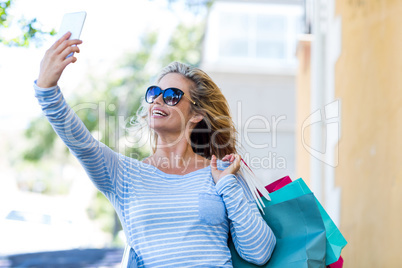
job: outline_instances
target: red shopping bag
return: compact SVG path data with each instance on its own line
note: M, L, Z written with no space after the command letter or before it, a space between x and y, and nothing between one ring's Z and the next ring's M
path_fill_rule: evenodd
M265 187L269 193L271 193L279 189L292 182L291 178L288 176L286 176L282 178L277 180L266 186Z
M339 260L338 261L327 266L327 268L342 268L343 266L343 262L344 262L342 257L340 256Z
M266 190L270 193L274 192L279 189L292 182L291 178L288 176L286 176L282 178L275 181L270 184L265 186ZM263 195L260 193L259 193L261 198Z

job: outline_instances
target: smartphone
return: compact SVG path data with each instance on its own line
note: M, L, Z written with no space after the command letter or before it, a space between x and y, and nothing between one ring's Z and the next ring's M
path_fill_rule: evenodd
M61 38L62 36L68 32L71 32L71 35L69 39L79 39L81 34L82 29L86 18L86 12L84 11L80 11L82 12L67 13L64 15L58 32L56 36L57 40ZM71 57L74 53L70 53L66 58Z

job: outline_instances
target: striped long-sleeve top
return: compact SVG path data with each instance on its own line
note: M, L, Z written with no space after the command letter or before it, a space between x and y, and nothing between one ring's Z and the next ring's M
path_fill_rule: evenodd
M108 199L114 207L119 217L129 245L135 250L138 267L232 267L230 252L227 245L228 236L230 231L236 249L241 257L252 263L263 264L269 259L276 243L274 234L262 218L254 201L242 177L238 175L228 175L222 178L215 185L209 166L184 175L167 174L153 166L115 152L94 138L79 118L66 102L58 86L46 89L40 88L34 82L35 94L44 113L56 132L83 166L86 172L95 185ZM218 160L218 169L222 170L227 167L227 163Z

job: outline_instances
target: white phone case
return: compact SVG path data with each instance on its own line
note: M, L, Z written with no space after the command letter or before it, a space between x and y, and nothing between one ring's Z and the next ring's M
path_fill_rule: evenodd
M68 39L79 39L83 26L86 16L86 12L84 11L80 11L82 12L67 13L64 15L57 35L57 39L61 38L63 35L69 31L72 33L71 37Z
M80 11L82 12L67 13L64 15L61 24L60 28L56 36L56 40L60 39L62 36L68 32L71 32L71 35L69 39L79 39L81 34L82 29L85 21L86 16L86 12L84 11ZM71 57L74 53L70 53L66 58Z

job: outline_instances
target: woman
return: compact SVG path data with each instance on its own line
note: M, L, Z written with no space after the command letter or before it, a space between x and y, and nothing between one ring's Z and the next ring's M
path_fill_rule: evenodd
M95 185L112 203L118 214L127 238L127 244L131 246L129 266L148 267L232 267L230 252L227 245L229 230L239 255L246 260L258 264L266 263L270 257L276 242L272 231L262 218L242 176L238 174L241 159L236 150L233 135L234 129L227 103L221 92L206 74L200 70L178 63L174 63L165 68L158 80L157 85L148 88L145 98L148 106L143 116L147 120L154 137L153 154L142 161L130 158L117 153L94 139L78 117L65 102L57 83L65 67L77 60L74 56L67 57L71 52L79 53L80 40L68 40L71 34L67 33L47 51L41 63L40 74L34 86L35 92L43 111L57 133L80 162Z

